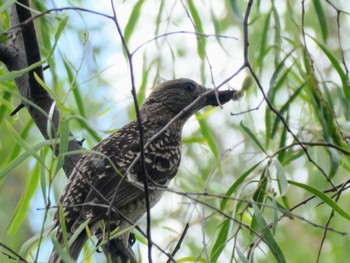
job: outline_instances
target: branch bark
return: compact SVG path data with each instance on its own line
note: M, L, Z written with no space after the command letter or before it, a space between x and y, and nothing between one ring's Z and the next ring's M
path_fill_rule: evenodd
M31 20L32 16L28 8L29 4L29 0L19 0L18 4L14 4L11 8L11 26L14 30L10 33L14 36L10 38L8 45L0 44L0 61L3 62L9 71L15 71L23 69L41 60L39 47L33 19ZM51 138L55 138L58 130L60 119L60 112L56 107L53 99L50 95L35 79L34 72L44 81L43 70L41 66L26 73L15 79L16 86L18 87L19 93L23 98L21 105L15 109L14 114L24 106L28 111L36 125L45 139ZM73 155L66 155L64 160L63 169L68 178L81 157L81 154L75 154ZM82 150L81 143L75 139L69 141L68 151ZM119 248L115 242L110 242L111 250L115 250ZM59 153L59 144L52 148L57 156ZM51 120L47 117L53 106L53 112ZM51 123L51 130L47 131L47 124L49 120ZM71 131L69 137L73 138Z
M44 81L43 70L40 66L32 70L15 79L20 95L24 98L22 103L28 111L36 125L45 139L56 137L60 119L60 113L54 104L54 100L36 80L33 73L35 73ZM0 59L5 65L9 71L14 71L23 69L41 60L40 51L33 19L22 26L16 27L15 31L11 32L14 37L10 38L9 45L0 44ZM29 9L23 6L29 7L29 0L19 0L18 4L14 4L11 9L11 26L12 28L26 21L32 17ZM64 162L63 169L68 178L81 156L79 153L72 155L66 155ZM69 141L68 151L80 150L83 146L75 139ZM51 120L48 119L49 111L54 106ZM47 124L50 120L52 129L47 131ZM59 147L55 146L55 154L59 155ZM70 132L70 137L73 137Z

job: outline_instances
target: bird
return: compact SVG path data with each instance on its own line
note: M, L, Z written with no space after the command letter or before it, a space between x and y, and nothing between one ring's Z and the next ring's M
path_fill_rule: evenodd
M233 99L234 90L221 91L207 88L190 79L184 78L165 81L154 88L139 110L139 116L119 130L106 138L81 157L71 174L58 200L58 208L54 214L52 230L58 228L54 240L64 249L67 245L64 230L70 240L75 233L74 239L69 246L70 257L76 260L89 237L86 227L81 229L82 224L87 226L89 231L102 239L108 225L118 229L117 237L112 240L117 248L114 252L117 256L116 262L138 262L131 248L134 236L129 232L147 211L144 186L144 176L148 178L148 195L150 207L154 206L160 199L165 189L176 175L180 166L182 143L181 139L183 127L186 122L194 113L207 106L218 106L226 103ZM51 263L62 262L62 260L54 247L49 259ZM143 163L140 157L141 149L140 124L143 132Z

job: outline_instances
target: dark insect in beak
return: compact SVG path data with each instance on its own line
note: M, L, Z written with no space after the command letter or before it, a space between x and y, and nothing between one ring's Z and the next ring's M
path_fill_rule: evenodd
M214 89L212 92L207 95L206 94L207 101L207 105L215 106L219 106L218 101L219 99L220 103L220 104L224 104L231 100L233 98L234 94L237 91L232 90L218 91L217 98L215 93Z

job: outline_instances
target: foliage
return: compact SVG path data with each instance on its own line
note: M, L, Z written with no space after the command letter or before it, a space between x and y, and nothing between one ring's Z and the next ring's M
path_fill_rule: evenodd
M64 4L63 1L33 1L33 13L37 14L51 8L57 8L35 20L44 65L48 64L43 85L54 99L62 115L60 129L62 142L59 157L54 156L49 147L58 138L43 139L26 111L22 110L13 117L9 115L21 100L13 80L20 72L7 72L4 66L0 66L0 157L0 237L2 254L0 262L7 262L10 248L29 261L45 261L52 246L50 228L54 205L66 179L61 170L69 128L76 137L85 139L84 147L89 149L113 130L119 128L136 116L131 94L131 75L135 78L138 102L142 103L152 86L164 79L179 77L190 77L211 87L238 88L245 95L240 100L231 102L222 109L206 109L190 120L184 131L183 159L180 172L161 201L151 212L153 241L171 254L182 236L181 247L174 257L179 262L251 262L345 262L348 258L346 247L350 247L350 240L347 234L350 223L349 181L350 83L348 67L349 55L350 5L344 1L271 1L191 1L114 1L116 14L132 59L133 71L129 70L130 61L124 50L120 36L111 17L111 4L72 0ZM14 1L0 1L0 31L9 31L9 4ZM145 262L147 257L147 239L135 230L139 250ZM165 262L167 257L153 247L153 261ZM56 11L65 6L81 7L101 14L77 10ZM85 248L85 257L94 253L94 245ZM89 260L103 260L95 253ZM187 222L190 228L183 232Z

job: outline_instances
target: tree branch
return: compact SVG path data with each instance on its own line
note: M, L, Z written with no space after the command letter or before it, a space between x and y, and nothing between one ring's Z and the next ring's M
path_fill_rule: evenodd
M23 6L29 7L29 0L21 0L11 8L11 26L14 27L23 24L18 32L14 33L14 37L10 38L8 45L0 44L0 59L5 65L9 71L14 71L23 69L41 60L40 55L40 51L33 20L29 19L32 17L29 9ZM34 76L35 72L40 79L44 80L43 70L40 66L32 70L15 79L20 95L25 99L21 102L27 109L33 120L45 139L57 137L58 128L60 120L60 114L58 110L54 105L54 99L39 85ZM63 169L68 177L81 156L79 153L75 155L66 155L64 160ZM76 139L69 141L68 151L79 150L82 148L80 143ZM52 148L57 156L59 153L59 149L58 145L53 145ZM51 107L54 107L51 121L48 118L49 114ZM47 131L47 124L49 120L51 123L52 131ZM26 100L31 102L31 104L27 103ZM32 107L33 104L38 107ZM73 137L71 133L69 137ZM42 113L39 108L43 111Z

